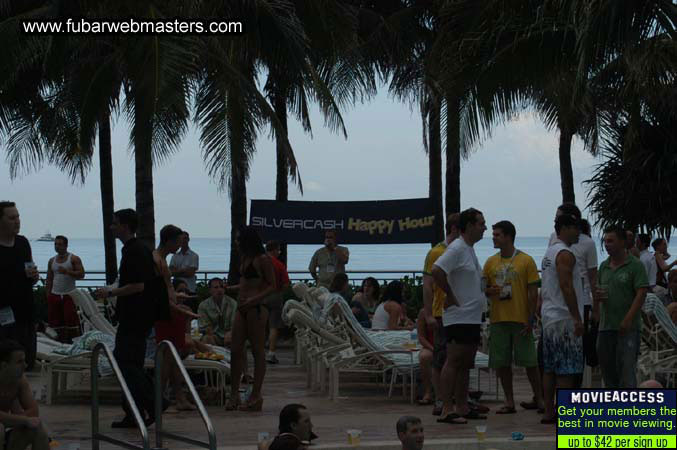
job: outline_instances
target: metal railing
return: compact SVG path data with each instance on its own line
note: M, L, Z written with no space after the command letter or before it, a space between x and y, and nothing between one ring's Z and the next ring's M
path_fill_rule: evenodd
M125 380L122 375L116 360L109 348L103 343L98 343L92 352L91 361L91 384L92 406L91 414L92 444L92 450L99 450L100 446L100 441L105 441L109 443L130 449L138 449L151 450L147 429ZM98 370L99 354L102 350L109 362L122 390L124 397L128 404L132 412L134 419L141 434L143 446L110 437L99 432L99 401L98 378Z
M346 273L348 275L350 283L354 285L360 285L365 278L372 276L382 283L401 279L406 276L412 278L422 277L423 273L419 270L394 269L390 270L347 270ZM77 281L77 286L81 288L89 288L100 287L106 284L105 271L87 271L84 279ZM197 271L197 281L206 284L211 278L216 277L227 278L228 271L207 270L207 271ZM314 282L307 270L289 270L288 272L291 282ZM47 272L40 272L41 279L46 280Z
M164 340L157 347L155 363L155 404L156 448L163 448L163 437L165 437L212 450L216 450L217 446L215 432L213 426L204 406L174 346L170 341ZM196 440L165 431L163 430L162 409L163 392L162 375L162 367L165 347L168 350L179 369L182 377L186 383L196 405L199 413L207 429L209 441L205 442Z

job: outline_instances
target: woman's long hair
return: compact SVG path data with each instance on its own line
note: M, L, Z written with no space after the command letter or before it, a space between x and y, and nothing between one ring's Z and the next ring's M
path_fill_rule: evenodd
M400 280L394 280L389 283L386 288L383 294L382 301L384 302L390 300L397 302L399 304L403 304L404 300L402 296L403 284Z
M244 226L239 230L238 238L239 248L242 256L245 256L250 258L254 258L260 255L265 254L265 250L261 239L256 229L250 226Z
M368 300L374 300L377 304L380 296L380 286L377 280L373 277L368 277L363 280L362 284L361 291L366 296L365 289L365 284L371 284L373 288L372 297Z

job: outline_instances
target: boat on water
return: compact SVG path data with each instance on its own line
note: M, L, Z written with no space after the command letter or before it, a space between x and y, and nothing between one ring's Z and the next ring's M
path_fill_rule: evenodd
M54 237L48 232L45 233L45 234L36 240L36 241L41 242L52 242L54 241Z

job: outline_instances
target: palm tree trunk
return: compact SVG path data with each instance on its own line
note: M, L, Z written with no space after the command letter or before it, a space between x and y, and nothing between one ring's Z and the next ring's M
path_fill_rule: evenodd
M572 166L571 157L571 146L573 135L566 126L560 126L559 149L560 172L563 203L575 203L575 198Z
M112 164L112 145L111 138L110 115L107 113L101 116L99 123L99 149L100 171L100 181L103 227L105 261L106 283L111 285L117 277L117 258L115 238L110 227L112 222L114 209L113 171Z
M442 168L441 145L441 122L440 118L441 110L441 106L440 102L433 99L433 103L429 115L428 125L429 129L428 133L429 145L429 197L433 204L433 212L435 216L434 227L434 240L430 243L433 245L444 239L443 222L442 191Z
M229 284L238 284L240 279L240 261L241 255L236 240L240 228L246 225L247 211L246 172L245 165L247 156L244 151L244 127L242 115L236 111L238 105L237 101L229 101L227 105L232 105L231 111L229 111L229 125L232 131L231 158L231 183L230 188L231 210L231 239L229 267L227 280Z
M277 170L276 181L276 201L288 201L288 182L289 166L286 153L281 142L280 136L276 137L276 166ZM288 130L287 121L287 105L285 93L280 93L274 100L274 110L286 134ZM287 243L280 243L280 254L279 258L285 265L287 262Z
M137 232L137 237L152 250L155 245L154 200L153 191L152 142L152 120L142 96L137 93L135 97L135 122L134 126L135 134L134 138L135 156L136 210L139 221Z
M446 139L446 195L445 200L446 212L446 216L452 213L460 212L460 110L459 112L460 104L458 97L451 96L447 96L446 100L447 110Z

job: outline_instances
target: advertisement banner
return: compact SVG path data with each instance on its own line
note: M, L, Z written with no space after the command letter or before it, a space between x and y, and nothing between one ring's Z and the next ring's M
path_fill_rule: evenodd
M581 389L577 390L557 389L557 449L574 448L642 448L649 449L677 447L676 429L677 405L677 392L673 389Z
M434 238L434 217L432 204L428 198L418 199L376 201L330 202L295 201L251 200L250 225L257 228L264 241L275 239L286 244L316 244L323 241L325 230L336 230L340 244L365 244L430 243Z

